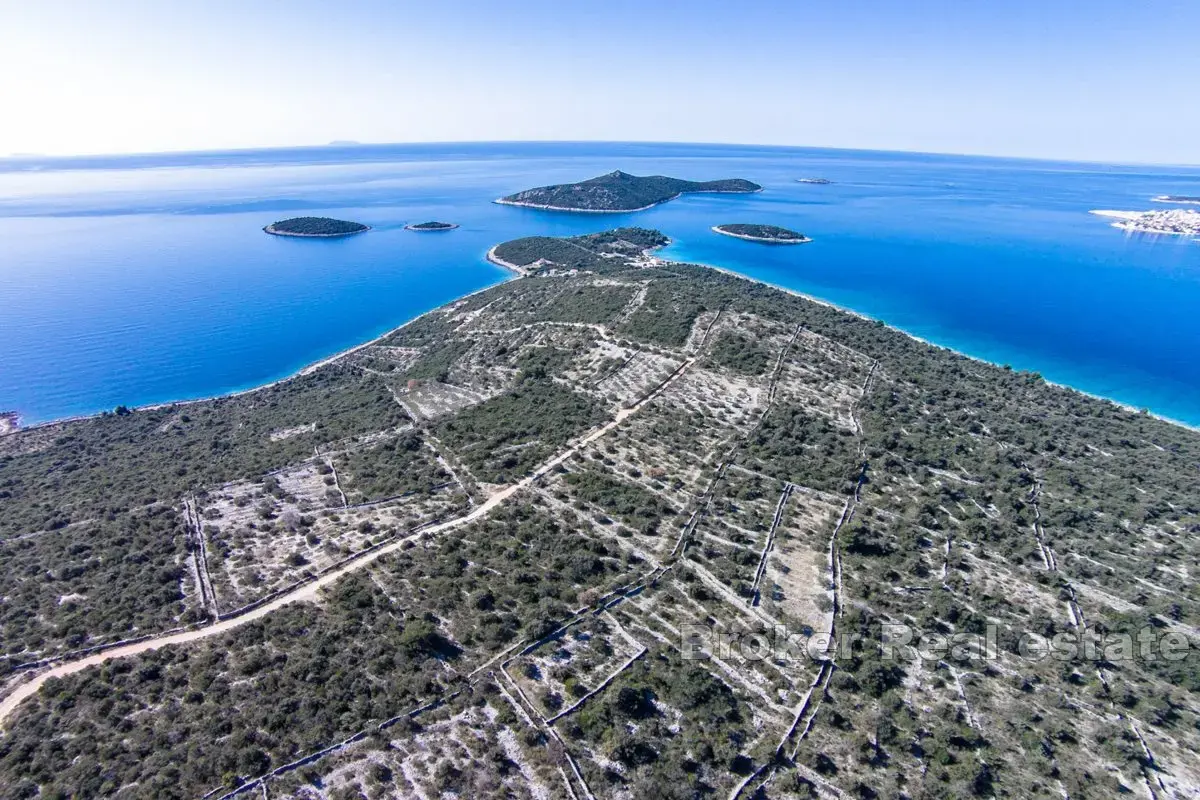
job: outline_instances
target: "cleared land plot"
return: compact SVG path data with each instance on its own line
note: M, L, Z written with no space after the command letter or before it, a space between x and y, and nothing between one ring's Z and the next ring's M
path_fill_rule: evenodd
M595 690L642 650L642 645L617 625L601 616L589 618L546 641L533 651L521 654L507 663L504 668L526 696L534 702L544 717L551 718L571 707Z

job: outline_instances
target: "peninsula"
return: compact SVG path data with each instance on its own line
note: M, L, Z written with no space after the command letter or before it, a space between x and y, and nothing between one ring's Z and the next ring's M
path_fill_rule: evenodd
M644 210L676 198L685 193L752 193L761 191L762 186L744 179L728 179L698 182L662 176L635 176L619 170L578 183L545 186L527 190L498 199L496 203L548 210L601 213L612 213Z
M272 235L312 238L327 238L347 236L367 231L369 227L359 223L323 217L297 217L275 222L264 227L264 231Z
M668 241L655 231L627 228L569 238L533 237L496 245L494 256L524 273L426 313L378 339L246 394L56 423L0 436L0 791L4 798L446 798L1005 798L1200 797L1198 532L1200 432L922 342L875 321L714 268L663 259L648 251Z
M1200 205L1200 196L1176 195L1161 195L1153 198L1154 202L1169 203L1192 204Z
M1088 213L1116 220L1111 226L1130 232L1173 235L1200 236L1200 212L1188 209L1140 211L1093 210Z
M765 243L780 244L798 244L811 242L813 240L801 233L780 226L757 224L725 224L711 227L714 232L732 237Z
M458 224L435 221L429 221L421 223L404 225L406 230L421 232L434 231L446 231L458 228Z

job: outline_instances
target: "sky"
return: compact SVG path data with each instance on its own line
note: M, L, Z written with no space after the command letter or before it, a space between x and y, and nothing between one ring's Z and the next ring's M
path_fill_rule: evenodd
M0 154L88 154L314 145L335 141L390 142L537 140L680 141L886 149L1135 163L1200 164L1200 3L1195 0L1008 0L1002 3L968 0L664 1L482 0L288 0L153 0L0 0Z

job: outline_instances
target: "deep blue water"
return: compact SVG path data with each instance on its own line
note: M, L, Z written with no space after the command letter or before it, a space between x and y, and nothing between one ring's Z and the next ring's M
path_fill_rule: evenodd
M491 244L521 235L582 233L630 223L659 228L675 240L665 255L725 267L871 315L941 345L1200 425L1200 242L1176 237L1128 236L1086 212L1091 208L1143 209L1158 193L1200 194L1200 168L1134 167L836 150L684 145L533 143L343 147L72 159L0 160L0 410L17 410L28 423L131 405L208 396L262 384L387 330L426 310L509 276L482 259ZM615 169L701 179L743 176L765 185L761 195L691 195L644 212L624 215L572 215L494 205L493 198L534 185L582 179ZM295 240L264 235L262 225L297 214L329 215L368 223L373 232L340 240ZM801 230L816 239L812 244L778 248L715 235L711 224L765 221ZM400 226L430 219L460 223L454 232L417 234ZM805 185L795 178L828 177L833 185Z

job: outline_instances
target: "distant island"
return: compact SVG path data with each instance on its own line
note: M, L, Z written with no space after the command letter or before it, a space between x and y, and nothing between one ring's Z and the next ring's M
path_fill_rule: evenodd
M1153 198L1154 202L1171 203L1194 204L1200 204L1200 196L1174 195L1161 195Z
M811 242L813 240L801 233L785 228L773 225L751 224L726 224L711 227L713 231L720 234L753 241L777 244L798 244Z
M1200 236L1200 212L1190 210L1175 209L1139 212L1135 211L1091 210L1091 214L1118 220L1112 223L1113 227L1131 232L1159 234Z
M457 224L444 222L431 221L421 223L404 225L406 230L417 231L442 231L451 230L459 227Z
M297 217L271 223L263 228L265 232L275 235L301 237L324 238L347 236L367 231L369 227L360 223L321 217Z
M833 182L824 178L799 178L796 182L807 184L827 185Z
M635 176L618 170L608 174L578 183L546 186L527 190L498 199L496 203L550 210L600 213L638 211L666 202L686 193L751 193L761 191L762 187L746 179L729 179L699 182L661 176Z

